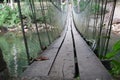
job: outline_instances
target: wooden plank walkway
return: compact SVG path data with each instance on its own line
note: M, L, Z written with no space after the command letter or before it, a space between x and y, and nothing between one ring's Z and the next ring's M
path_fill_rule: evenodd
M49 76L57 76L67 79L69 79L67 78L72 79L74 76L75 71L74 68L75 70L74 65L74 57L73 44L71 32L71 27L69 24L67 32L66 37L60 50L58 54L54 64L50 73Z
M75 28L73 22L72 23L72 31L74 36L75 46L77 58L79 70L80 78L80 80L112 80L112 77L111 76L105 68L100 61L93 52L87 44L79 34Z
M79 74L80 80L112 80L112 78L110 74L108 72L104 67L100 61L89 47L79 34L75 28L74 24L73 24L71 12L70 11L67 18L66 27L60 38L57 39L48 49L43 52L42 56L48 57L49 59L50 60L40 61L36 61L31 64L24 72L21 76L21 80L76 80L74 77L77 69L75 68L78 67L79 69ZM77 63L78 65L75 64Z
M57 77L45 76L38 76L34 77L31 76L27 77L22 77L19 79L16 80L77 80L75 79L66 79L61 77Z

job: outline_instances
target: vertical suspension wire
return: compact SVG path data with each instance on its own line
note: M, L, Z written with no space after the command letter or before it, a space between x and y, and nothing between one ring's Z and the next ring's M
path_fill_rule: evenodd
M96 41L97 39L97 31L98 23L98 19L100 7L99 6L100 0L92 0L94 1L96 6L97 6L98 10L98 12L95 8L94 21L94 31L93 35L96 35L93 37Z
M90 9L88 13L89 14L88 17L88 28L91 27L92 27L92 31L91 29L92 34L87 37L90 37L91 40L91 38L94 39L95 35L96 30L95 32L96 29L95 24L95 19L94 17L94 21L93 26L90 25L91 17L90 18L92 6L96 4L95 3L94 0L91 0L89 8ZM93 16L94 16L95 18L96 10L95 8L95 12ZM91 46L93 50L94 50L93 46ZM90 30L89 28L88 32L89 30ZM88 34L89 34L90 33L88 33ZM91 37L91 35L92 35L92 36Z
M46 30L49 42L50 45L51 43L51 41L50 36L48 32L47 25L47 21L45 16L46 16L44 2L43 4L43 0L42 1L43 8L44 10L43 11L44 15L44 19ZM47 7L47 4L46 5Z
M52 34L52 35L54 38L55 39L57 37L56 32L57 34L56 28L52 29L52 32L54 32L55 34L54 36L53 33ZM51 20L52 16L50 12L49 20L51 25L55 27L55 26L55 25L52 24L52 18ZM52 6L49 4L48 6L49 9L48 11L49 13L49 10L50 10ZM49 1L50 4L50 1L50 0ZM48 0L47 0L47 1L48 1Z
M38 38L39 44L39 45L42 51L42 45L41 41L40 34L38 30L38 27L36 19L36 12L34 2L33 0L29 0L30 6L32 13L34 21L34 22L36 29Z
M96 32L99 30L99 24L98 26L99 20L99 13L101 10L99 4L100 6L100 0L94 0L95 4L96 6L97 4L98 10L99 11L95 10L95 18L94 23L95 21L94 25L96 29L95 31L96 35L95 38L96 42L96 46L94 50L94 51L97 57L98 56L99 58L99 53L98 55L99 51L99 48L98 50L99 46L99 35L98 37L99 33ZM98 29L97 30L97 28L98 28Z
M107 3L108 0L105 0L104 4L105 2L103 12L103 17L102 20L103 18L102 22L103 24L104 20L106 11Z
M25 34L23 22L21 9L20 0L17 0L17 2L19 13L21 24L22 31L23 35L24 42L26 50L27 57L28 63L29 65L30 63L30 58L28 46L27 39Z
M104 31L103 33L102 40L103 38L101 50L102 52L102 56L104 56L105 46L106 37L105 35L104 37L105 33ZM104 20L106 11L107 3L108 0L105 0L104 5L103 16L102 20L103 18L102 23L103 27L105 27Z
M49 43L50 45L51 43L50 36L48 32L47 26L46 15L45 17L46 13L45 12L44 1L42 0L43 11L44 15L43 17L45 25L47 35ZM46 6L47 6L47 5L46 4Z
M110 37L108 38L107 38L106 42L106 46L105 50L104 55L106 55L107 51L110 38L112 27L112 25L114 14L117 1L118 0L114 0L113 6L110 18L109 25L108 23L109 28L108 35L106 35Z
M91 9L88 7L87 20L87 28L88 26L87 30L88 29L87 33L88 35L88 40L90 38L89 31L91 26L90 25L90 11L89 10ZM90 8L92 6L92 3L90 3ZM87 0L85 3L86 5Z
M101 10L100 7L100 0L97 0L97 6L99 11L96 12L96 21L95 26L96 24L97 28L96 30L98 31L99 25L99 14ZM96 36L96 41L97 43L96 48L97 50L96 51L98 57L98 51L99 53L98 48L98 36L99 38L98 34L100 33L95 32L97 33Z
M99 56L100 58L101 53L101 49L100 48L101 44L101 40L102 36L101 38L102 34L103 26L102 22L104 21L102 21L103 19L102 15L103 17L103 8L104 0L103 0L99 0L99 3L101 1L102 5L101 6L101 12L100 16L101 14L100 20L100 24L99 28L101 28L99 30L97 42L97 56ZM100 5L100 3L98 4Z
M85 38L88 37L88 34L85 33L88 32L88 27L90 26L87 26L87 22L88 15L85 13L83 20L84 19L83 21L82 19L83 24L82 22L82 26L85 26L85 30L83 27L82 30L83 28L83 33L82 34L86 35L84 36ZM84 1L82 0L81 0L82 2ZM85 17L86 15L87 15L87 17ZM80 4L80 3L79 2L79 4ZM84 10L85 10L85 9L84 8Z
M89 30L90 26L90 13L88 9L88 12L86 16L86 29L85 33L88 34L86 36L89 41L89 32L90 28ZM90 6L91 6L91 5L90 4Z
M92 47L91 45L93 52L95 50L96 46L96 30L97 24L96 26L97 16L97 10L95 8L95 11L93 15L93 19L92 32L92 36L91 36L94 41L93 40ZM91 4L90 9L93 9L92 8L92 6L97 5L97 2L99 0L91 0ZM97 7L98 7L99 6L97 6ZM91 11L92 10L90 10L90 11Z
M94 31L95 27L93 23L93 28L90 24L91 19L90 21L91 10L94 3L94 0L91 0L90 5L89 9L90 7L89 13L89 17L88 15L89 19L88 22L89 20L89 26L92 27L93 30L92 31L93 35L92 33L92 37L94 40L94 34L95 36ZM94 15L95 17L95 14ZM95 22L95 19L94 20Z
M44 6L44 1L43 0L39 0L40 5L43 18L44 22L47 35L49 43L50 45L51 42L50 37L48 32L46 19L45 15Z
M51 24L50 28L51 26L50 33L52 38L51 39L52 42L54 38L53 32L54 32ZM47 14L49 12L48 8L49 4L48 5L48 0L46 0L46 6ZM47 15L50 21L50 18L48 14ZM52 32L52 33L51 34L51 32Z
M95 25L97 18L96 20L97 16L96 18L97 12L95 8L94 18L93 29L93 34L92 35L94 36L92 36L94 40L96 36L95 37L96 33L96 26L97 28L96 23ZM94 0L92 0L91 7L92 9L93 2L95 4L97 5L97 2L98 0L95 1L95 3L94 2Z
M104 28L104 19L106 10L107 0L103 1L105 0L103 0L102 3L101 15L100 28L101 28L100 35L98 36L100 40L99 39L99 43L98 47L99 45L98 49L99 47L99 52L100 58L102 58L104 50L104 41L105 43L104 39L105 41L104 36L105 32L104 34L105 30L103 30Z
M101 0L102 6L101 4L101 8L100 17L101 15L100 20L100 26L98 27L100 27L98 35L98 42L97 47L98 45L98 52L100 58L101 53L102 55L101 50L101 42L102 38L101 40L102 36L102 32L103 28L102 20L103 16L102 18L103 14L103 8L104 0Z
M95 20L95 26L98 27L98 22L99 20L98 20L99 14L98 15L99 11L96 11L96 20ZM100 4L100 0L97 0L96 4L97 4L98 10L100 10L100 7L99 4ZM96 41L97 41L97 37L96 37ZM96 30L97 30L97 29ZM97 36L97 35L96 35Z
M53 2L53 0L50 0L53 5L57 10L56 12L60 11L58 12L61 14L54 13L57 14L61 19L62 20L58 22L63 24L61 24L62 26L60 29L59 26L56 26L56 31L55 32L57 33L56 36L57 37L61 36L60 35L61 30L64 30L65 28L66 22L66 18L67 16L64 15L68 13L64 12L67 10L63 10L66 8L63 9L57 5L56 6ZM63 16L65 16L64 18L65 20L63 20ZM57 1L58 0L56 0L56 1ZM61 0L61 2L62 2L62 1ZM66 4L67 4L67 3L66 2Z
M52 31L56 34L53 34L55 40L58 36L59 34L59 28L56 26L54 25L56 24L53 24L51 25L55 27L52 29ZM51 19L52 21L52 14L49 18L51 22L49 23L52 23ZM53 7L49 5L50 9L51 8Z

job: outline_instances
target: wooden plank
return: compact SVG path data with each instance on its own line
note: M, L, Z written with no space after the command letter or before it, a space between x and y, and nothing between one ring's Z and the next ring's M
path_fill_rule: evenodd
M66 28L67 25L68 27L68 19L67 22L65 26L65 28L58 39L53 42L48 48L48 49L43 52L42 55L43 56L50 58L48 59L50 60L40 61L36 61L31 64L22 74L21 77L27 76L31 77L30 76L32 77L39 76L48 76L48 74L51 68L55 58L57 55L57 53L60 47L61 46L64 39L66 35L67 26Z
M93 52L88 46L86 43L76 30L72 21L72 29L74 37L75 44L77 57L79 70L80 76L80 80L112 80L112 77L111 76L105 68L100 61Z
M72 38L70 25L69 25L65 40L64 41L62 46L55 61L55 63L54 63L49 75L49 76L60 77L65 78L69 80L69 79L73 79L75 70L73 69L75 69L74 64L74 58L73 43Z
M75 79L67 79L59 77L55 77L45 76L39 76L33 77L29 76L31 77L23 77L20 79L15 79L18 80L77 80Z
M49 46L47 50L45 50L42 54L42 56L48 57L49 59L50 60L40 61L36 61L31 64L23 73L21 76L21 77L28 76L47 76L50 70L55 58L57 54L57 52L60 46L61 45L64 38L65 37L66 29L65 29L62 34L60 38L59 38L55 41L53 41L55 42L50 45L52 46Z

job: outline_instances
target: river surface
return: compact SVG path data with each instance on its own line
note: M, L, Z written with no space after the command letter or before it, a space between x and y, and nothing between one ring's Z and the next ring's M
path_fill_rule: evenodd
M4 58L7 63L11 76L12 76L16 77L22 73L24 69L28 66L28 62L26 52L26 50L22 34L18 35L15 35L15 33L9 32L6 33L1 35L0 36L0 45L3 51ZM38 56L38 54L39 56L41 51L40 46L38 40L37 34L35 33L29 33L28 35L27 33L27 37L26 35L29 51L30 57L33 57L34 58ZM42 45L47 47L50 44L48 40L48 36L47 36L46 32L42 32L40 33L41 41ZM54 33L53 31L49 31L49 34L51 42L56 38L58 34L52 34Z

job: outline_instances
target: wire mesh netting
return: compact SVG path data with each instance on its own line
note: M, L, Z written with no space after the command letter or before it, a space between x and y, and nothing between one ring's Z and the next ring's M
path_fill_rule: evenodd
M102 58L104 56L105 56L108 51L108 49L111 49L111 47L108 47L109 43L109 41L111 33L112 24L113 18L116 2L117 1L103 0L73 0L74 7L73 7L74 9L73 14L74 18L74 22L79 32L80 32L87 42L91 47L96 54L98 56Z
M23 71L28 65L28 63L30 64L32 59L33 59L39 56L43 50L44 50L56 39L60 36L60 34L64 28L65 23L66 19L66 13L67 9L66 6L68 5L64 4L64 5L55 1L51 0L52 1L46 0L18 0L18 2L12 4L14 5L13 9L11 8L10 3L3 3L2 5L4 6L3 10L5 10L6 6L11 10L15 10L15 14L11 16L16 16L15 20L17 18L18 18L18 22L15 23L15 25L11 25L10 28L9 25L5 23L1 26L5 26L7 25L9 27L6 27L4 28L8 30L5 32L2 31L2 32L0 36L0 46L2 50L6 61L10 71L10 73L12 76L16 76L20 75ZM8 16L5 17L9 20ZM2 13L0 14L1 16L2 14ZM20 20L19 18L20 15ZM11 20L13 20L12 18Z
M38 57L41 53L43 51L56 39L60 37L60 33L64 30L64 26L66 22L67 12L67 7L69 4L73 4L73 20L76 27L84 39L90 46L91 48L100 59L104 59L107 53L111 51L113 45L119 38L115 38L115 34L112 34L113 21L113 17L116 4L116 0L17 0L17 2L10 2L10 3L5 0L4 3L0 3L0 48L1 48L3 52L4 58L6 61L10 71L10 74L17 77L19 75L24 71L24 69L28 67L28 64L31 64L34 58ZM116 68L119 69L119 67ZM119 72L120 74L120 69Z
M74 23L77 29L80 33L84 39L89 45L94 52L101 61L103 64L109 71L112 75L112 76L117 77L120 75L120 46L119 23L120 16L119 15L120 5L120 1L118 0L73 0L72 4L73 3L74 4L73 6L74 12L73 10ZM117 79L119 80L119 78Z

